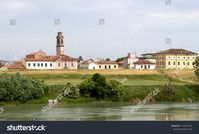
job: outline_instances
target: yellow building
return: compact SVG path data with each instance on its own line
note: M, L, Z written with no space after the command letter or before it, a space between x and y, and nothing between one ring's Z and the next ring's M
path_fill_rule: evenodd
M193 69L194 67L194 63L197 56L197 53L192 52L187 50L181 49L167 49L169 50L161 51L155 54L156 60L156 68L174 69Z

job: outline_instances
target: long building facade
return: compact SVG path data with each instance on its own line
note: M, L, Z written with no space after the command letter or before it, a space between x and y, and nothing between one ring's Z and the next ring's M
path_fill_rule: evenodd
M169 49L167 50L158 52L157 54L156 52L156 66L159 70L161 68L168 69L192 69L194 68L195 60L197 56L197 53L182 49Z

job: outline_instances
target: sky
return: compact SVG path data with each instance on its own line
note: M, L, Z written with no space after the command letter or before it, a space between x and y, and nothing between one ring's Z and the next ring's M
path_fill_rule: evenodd
M56 51L56 38L57 32L62 31L64 35L65 54L74 57L78 57L81 55L84 59L109 58L113 60L127 55L127 53L131 52L139 54L146 53L155 52L171 48L182 48L199 53L199 0L0 0L0 60L6 60L19 59L24 57L24 55L35 51L42 50L51 55L55 55ZM55 24L55 20L60 20L60 24ZM167 39L171 43L165 43Z

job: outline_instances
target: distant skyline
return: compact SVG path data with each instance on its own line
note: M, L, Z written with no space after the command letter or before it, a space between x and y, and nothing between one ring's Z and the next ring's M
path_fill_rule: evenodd
M164 0L82 0L1 0L0 5L0 60L10 60L14 58L23 57L23 54L27 54L36 51L41 50L51 55L55 55L56 49L56 36L59 31L64 33L65 54L75 57L79 57L80 55L85 59L94 58L110 58L114 60L119 57L125 56L130 52L136 52L137 54L155 52L171 48L182 48L199 53L199 0L171 0L170 4Z

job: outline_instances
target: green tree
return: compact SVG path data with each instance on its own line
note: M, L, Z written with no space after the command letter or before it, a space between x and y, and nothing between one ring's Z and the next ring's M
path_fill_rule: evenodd
M199 78L199 57L197 57L195 61L195 73Z

